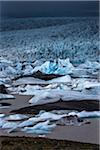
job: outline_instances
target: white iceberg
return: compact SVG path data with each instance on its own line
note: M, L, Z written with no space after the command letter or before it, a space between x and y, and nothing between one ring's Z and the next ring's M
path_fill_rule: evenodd
M72 64L70 63L69 58L64 60L63 58L63 60L59 59L58 60L54 60L54 62L48 61L47 61L40 66L35 67L33 71L35 72L40 71L43 73L48 74L58 74L63 75L70 74L74 68Z

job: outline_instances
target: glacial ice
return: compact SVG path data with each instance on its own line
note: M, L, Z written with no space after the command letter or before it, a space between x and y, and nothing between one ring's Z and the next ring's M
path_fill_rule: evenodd
M14 99L16 98L12 95L6 94L1 94L0 92L0 100L7 99Z
M96 70L100 69L100 63L98 62L92 62L88 60L84 63L79 65L80 68L88 69L92 69Z
M48 82L49 84L54 83L71 83L71 77L69 75L65 75L65 76L60 77L53 79L52 79L49 81Z
M14 122L5 122L2 126L3 130L4 129L10 128L8 129L15 127L13 128L17 127L18 123Z
M15 121L24 119L28 118L28 116L21 114L13 114L8 116L4 119L7 120L15 120Z
M78 126L82 124L85 124L85 121L81 122L83 123L77 121L78 118L82 119L91 118L100 118L100 111L94 111L90 112L86 111L80 111L82 112L75 111L69 110L71 111L62 110L61 114L58 109L55 111L48 112L44 111L40 111L37 115L29 117L30 118L24 118L27 120L23 121L24 114L23 117L21 114L17 114L15 116L16 119L14 120L9 120L9 118L12 118L12 114L11 116L10 114L6 116L6 114L4 117L0 118L0 128L5 130L6 129L8 133L10 133L14 131L23 131L27 133L38 134L46 134L51 132L56 126L59 122L61 120L66 125L74 125ZM21 119L19 122L19 118L20 116L21 115ZM75 120L75 118L72 118L76 116L77 116ZM68 117L70 120L67 121ZM16 120L16 122L14 121ZM31 124L31 128L30 126Z
M59 101L61 99L64 101L68 101L75 100L73 101L77 100L75 101L84 100L100 100L100 95L86 94L84 94L84 92L73 91L69 90L55 89L52 89L48 90L44 90L36 91L35 90L34 95L29 101L29 103L32 103L32 105L36 105L50 103Z
M98 59L99 41L99 26L98 17L67 17L55 18L52 17L48 18L40 18L14 19L13 18L2 21L2 25L3 24L0 28L2 30L0 48L1 46L0 52L1 56L3 56L7 57L7 60L27 61L28 62L44 59L44 61L54 59L60 58L64 59L69 57L72 63L73 62L78 63L83 62L86 60L97 61ZM2 26L3 30L1 28Z
M5 114L0 113L0 118L2 118L6 115Z
M72 64L70 63L69 59L64 59L66 60L62 59L63 60L59 59L58 60L54 60L54 62L48 61L47 61L43 64L40 66L36 66L33 71L34 72L40 71L46 74L60 74L61 75L70 74L74 68Z
M68 114L69 116L72 115L76 115L80 118L91 118L92 116L92 118L96 117L100 117L100 111L93 111L91 112L83 111L81 112L71 112Z

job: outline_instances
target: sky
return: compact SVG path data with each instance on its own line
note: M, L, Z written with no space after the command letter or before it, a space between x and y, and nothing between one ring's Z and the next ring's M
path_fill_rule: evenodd
M0 1L0 9L1 7L0 15L3 17L12 17L16 18L35 17L54 17L71 16L95 16L99 15L99 1Z

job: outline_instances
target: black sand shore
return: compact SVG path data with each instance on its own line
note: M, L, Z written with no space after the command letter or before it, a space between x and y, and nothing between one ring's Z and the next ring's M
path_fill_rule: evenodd
M0 137L0 148L1 146L0 150L99 150L99 145L93 144L86 144L78 142L74 142L65 140L53 140L46 138L36 138L26 137L28 138L24 137L10 137L4 136L6 137Z

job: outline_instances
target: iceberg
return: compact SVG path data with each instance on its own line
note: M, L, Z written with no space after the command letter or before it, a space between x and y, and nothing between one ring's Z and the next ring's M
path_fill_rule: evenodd
M65 59L62 60L60 59L52 61L47 61L40 66L35 67L33 70L33 72L41 71L42 73L49 74L56 74L63 75L70 74L74 68L74 67L70 62L68 57L67 59L63 60Z

